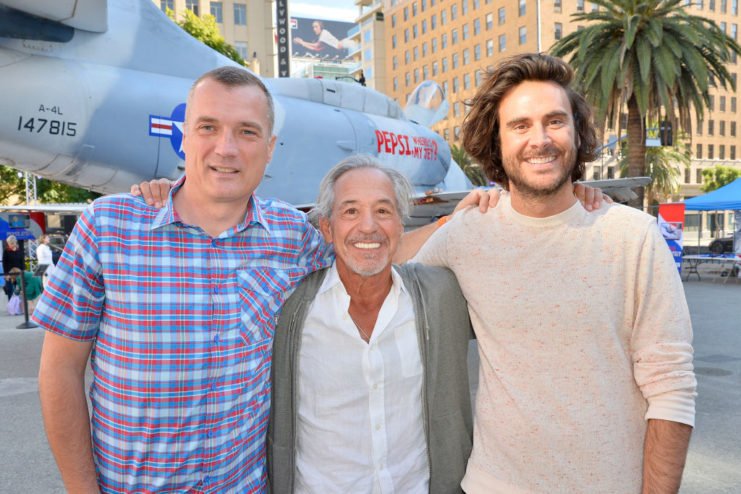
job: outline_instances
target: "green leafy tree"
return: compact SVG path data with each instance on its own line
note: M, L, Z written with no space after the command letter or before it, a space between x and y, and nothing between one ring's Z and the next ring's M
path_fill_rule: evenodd
M601 9L572 15L573 21L587 24L585 29L576 31L564 37L551 48L551 53L559 57L570 56L569 61L576 71L578 81L590 101L598 110L597 120L620 130L620 113L627 103L628 176L643 176L646 170L645 119L657 121L667 118L675 129L691 130L691 107L695 110L696 118L701 121L704 107L709 104L709 89L713 81L725 88L735 86L726 65L731 62L732 53L741 54L741 47L712 21L688 13L683 6L686 0L593 0ZM643 208L643 190L631 205Z
M486 177L480 165L473 163L471 158L462 146L452 145L450 146L452 158L456 161L472 184L476 186L489 186L489 181Z
M41 203L71 203L89 202L100 196L100 194L83 189L41 178L36 179L37 200ZM26 196L24 173L10 167L0 166L0 203L7 204L14 198L16 203L21 204L25 204Z
M701 187L702 192L710 192L724 186L740 177L741 177L741 170L736 168L720 165L716 165L712 168L707 168L702 170L703 180L703 184Z
M25 191L25 186L23 177L23 173L15 169L5 166L0 166L0 204L7 204L10 199L15 196L24 197Z
M190 10L186 8L183 21L176 21L174 12L170 9L167 9L166 14L177 24L187 32L200 41L243 66L248 66L247 62L241 58L239 54L234 47L227 43L220 34L217 22L214 16L209 14L199 17Z

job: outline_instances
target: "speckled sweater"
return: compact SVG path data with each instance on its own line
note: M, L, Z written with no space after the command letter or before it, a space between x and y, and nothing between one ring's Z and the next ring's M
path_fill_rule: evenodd
M530 218L515 212L507 196L484 215L474 209L457 215L430 238L413 261L450 267L455 273L466 298L479 345L481 361L474 430L474 447L462 485L467 494L539 492L640 493L646 420L656 418L694 425L695 380L692 362L692 330L682 284L669 251L652 217L628 207L607 205L594 212L586 212L579 203L557 215L546 218Z

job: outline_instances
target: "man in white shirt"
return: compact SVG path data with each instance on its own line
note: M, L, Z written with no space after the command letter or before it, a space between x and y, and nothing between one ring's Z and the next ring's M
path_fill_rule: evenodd
M273 352L273 395L268 437L269 476L273 493L458 493L471 445L472 424L467 369L467 349L471 331L466 305L453 275L446 269L410 264L391 266L403 232L402 220L409 210L410 185L400 173L380 166L375 158L360 155L348 158L333 168L323 180L315 209L324 238L335 246L336 260L332 267L309 275L285 304L276 328Z

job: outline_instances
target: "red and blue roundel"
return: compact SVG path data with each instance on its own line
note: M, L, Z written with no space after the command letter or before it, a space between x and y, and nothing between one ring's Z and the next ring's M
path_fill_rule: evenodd
M182 103L175 107L170 117L165 117L153 115L149 116L149 136L169 137L171 142L172 147L175 152L181 159L185 159L182 145L183 127L186 103Z

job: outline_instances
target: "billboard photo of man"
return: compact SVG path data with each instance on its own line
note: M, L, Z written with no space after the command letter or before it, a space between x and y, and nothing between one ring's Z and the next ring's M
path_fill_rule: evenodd
M293 18L292 28L295 32L293 39L293 51L295 56L312 56L324 59L343 59L349 57L349 52L355 49L358 44L349 38L339 39L329 29L341 35L351 29L354 25L348 22L313 20L309 26L309 19Z

